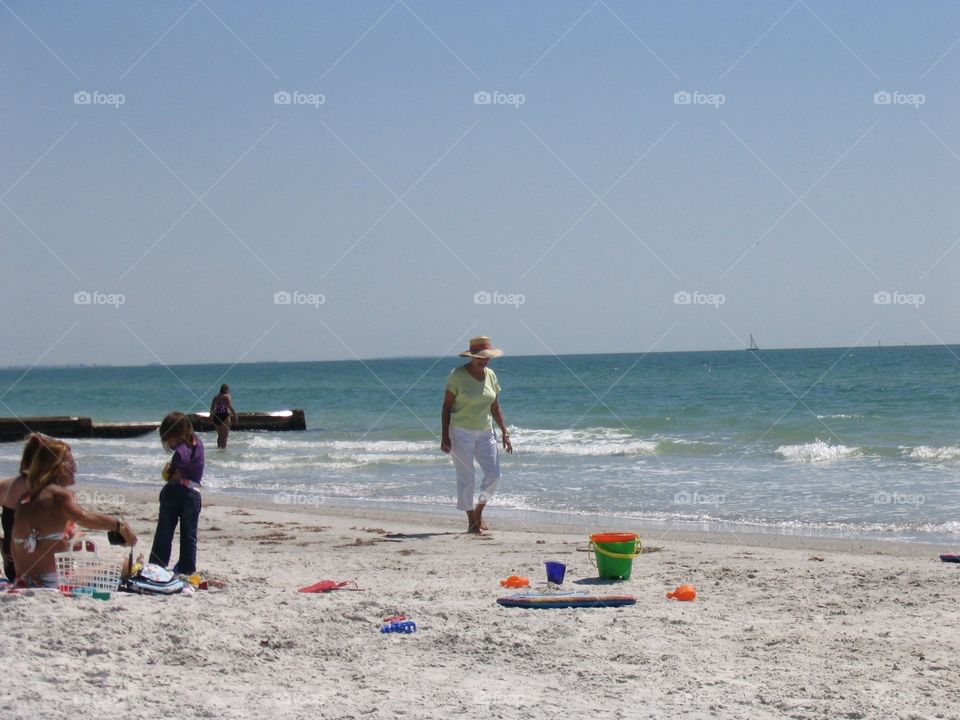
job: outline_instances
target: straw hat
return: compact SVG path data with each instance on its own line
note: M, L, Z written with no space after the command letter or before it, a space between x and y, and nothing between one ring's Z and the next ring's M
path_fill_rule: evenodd
M469 350L458 354L462 357L483 358L489 359L501 357L504 351L492 347L492 343L490 338L486 336L478 336L471 339L469 343Z

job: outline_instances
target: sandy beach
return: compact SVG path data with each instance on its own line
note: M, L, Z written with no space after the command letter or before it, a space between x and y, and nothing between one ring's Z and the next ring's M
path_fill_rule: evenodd
M200 526L200 569L205 577L224 581L224 587L164 598L117 593L107 602L38 591L2 595L0 643L8 668L0 702L5 718L265 718L441 718L476 715L487 718L582 716L606 718L950 718L960 716L960 691L949 676L960 646L954 620L959 567L939 562L935 546L736 535L698 537L662 531L643 534L652 551L635 560L632 579L610 587L589 583L597 574L586 549L588 528L509 527L491 509L489 537L470 537L450 518L328 508L279 506L207 493ZM544 560L567 563L567 588L635 594L638 604L624 608L527 610L499 607L500 580L512 574L529 575L534 587L545 587ZM121 508L140 535L140 550L148 550L158 507L152 493L123 490ZM362 590L303 595L296 589L322 579L354 580ZM381 619L401 612L417 622L418 632L410 635L380 634ZM693 602L668 601L664 594L680 583L694 583L700 596ZM117 488L80 488L90 495L117 499Z

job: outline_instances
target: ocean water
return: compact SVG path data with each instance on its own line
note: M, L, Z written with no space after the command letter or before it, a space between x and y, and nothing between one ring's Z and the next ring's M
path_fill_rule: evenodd
M960 545L960 347L910 347L507 357L493 361L503 388L502 401L516 453L504 459L501 486L491 505L501 512L562 522L585 519L598 527L666 528L891 538ZM232 433L228 450L217 452L213 434L204 436L208 449L205 483L211 492L266 495L279 504L328 505L388 505L429 512L454 512L454 474L449 457L439 451L440 406L446 374L462 360L447 357L336 362L177 366L8 369L0 371L0 416L88 415L102 421L158 421L168 410L206 410L221 381L230 383L238 410L305 409L309 430L295 433ZM80 480L118 487L157 486L165 456L155 435L131 440L73 440ZM18 461L18 445L0 444L0 472L12 474Z

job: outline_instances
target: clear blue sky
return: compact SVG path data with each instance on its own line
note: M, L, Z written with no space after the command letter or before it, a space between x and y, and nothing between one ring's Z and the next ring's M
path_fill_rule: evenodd
M75 3L0 1L0 197L2 364L223 362L452 354L481 332L512 354L740 348L752 331L763 348L960 342L956 323L960 277L960 4L953 2L836 2L642 3L622 0L478 3L431 0L258 3L221 0ZM275 93L290 93L290 104L275 103ZM474 294L498 292L482 305Z

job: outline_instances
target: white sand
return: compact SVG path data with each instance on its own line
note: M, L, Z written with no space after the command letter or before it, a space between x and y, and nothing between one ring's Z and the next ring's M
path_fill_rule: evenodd
M956 602L960 565L939 563L935 546L725 535L698 542L676 533L652 532L644 540L663 549L635 560L633 579L608 589L571 582L596 576L583 532L547 528L504 528L494 509L488 513L494 532L489 540L467 536L449 518L338 511L327 507L279 508L208 493L200 527L200 570L207 576L226 580L226 588L164 598L116 594L107 602L40 591L0 596L0 643L7 668L0 696L0 715L6 718L445 718L474 715L483 718L784 718L960 718L960 691L952 675L960 650ZM568 563L566 587L637 595L636 606L604 609L524 610L498 607L499 579L519 573L542 586L547 558ZM124 512L141 536L140 550L148 552L157 510L155 495L124 492ZM321 579L354 579L365 591L306 595L296 589ZM407 636L380 634L380 619L404 612L418 623L418 633ZM681 583L694 583L700 595L694 603L667 601L664 593ZM389 542L376 528L411 536Z

